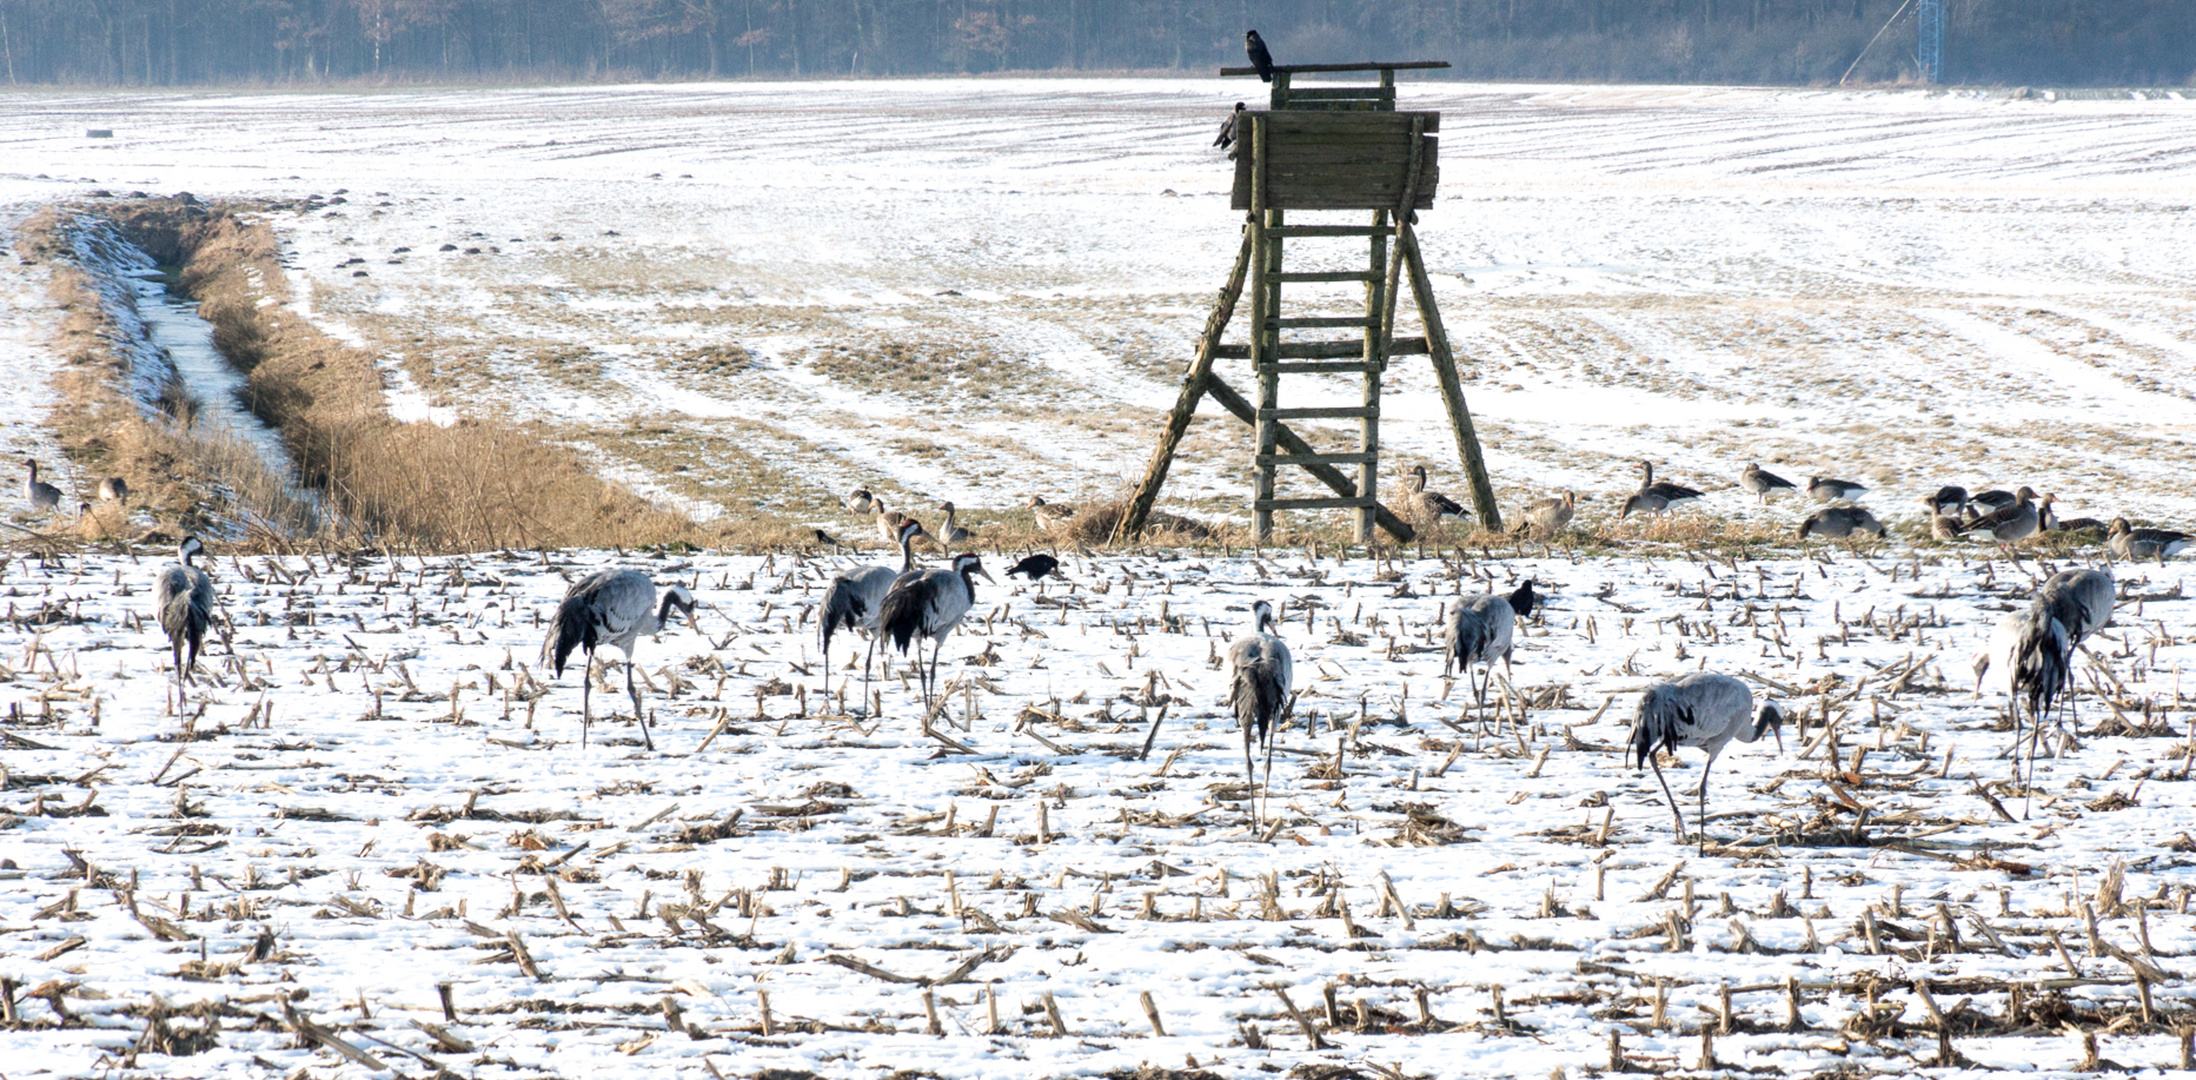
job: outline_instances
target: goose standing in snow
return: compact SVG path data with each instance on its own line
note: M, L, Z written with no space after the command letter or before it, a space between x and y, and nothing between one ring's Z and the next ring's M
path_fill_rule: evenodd
M1683 502L1699 499L1703 493L1695 489L1667 482L1654 481L1654 470L1651 461L1641 460L1637 466L1643 474L1640 486L1620 510L1620 518L1627 518L1633 513L1661 513Z
M587 745L591 718L591 687L595 654L603 646L614 646L624 651L628 690L647 749L653 750L652 738L635 681L633 653L639 637L658 635L670 622L670 611L677 607L693 629L700 630L694 616L695 600L685 586L673 585L657 601L657 588L648 576L637 571L609 569L594 573L571 585L551 620L543 645L543 659L560 678L574 649L583 651L583 747Z
M2193 538L2189 534L2170 530L2150 528L2135 528L2124 516L2113 519L2107 538L2107 549L2116 557L2133 561L2155 558L2162 567L2167 558L2189 547Z
M925 706L931 705L941 644L975 605L973 581L978 575L993 583L976 554L964 553L954 557L951 568L912 571L896 579L881 602L880 617L881 632L905 656L912 641L927 637L933 641L932 657L927 670L923 670L918 642L916 659Z
M1530 578L1506 597L1490 593L1458 598L1451 603L1445 621L1443 674L1446 678L1454 672L1465 674L1473 691L1482 735L1486 729L1484 710L1492 673L1492 663L1498 659L1504 663L1506 676L1510 673L1515 619L1531 615L1538 601ZM1473 673L1475 664L1483 670L1483 675Z
M900 541L903 558L899 571L883 565L860 566L841 571L827 588L821 607L820 629L824 663L825 691L828 695L829 649L833 635L840 628L865 631L870 638L864 661L864 698L866 702L870 667L880 623L883 598L897 578L913 571L912 542L920 527L911 523L901 526Z
M1648 688L1640 699L1629 740L1629 756L1634 763L1651 765L1673 812L1680 843L1686 838L1681 814L1655 757L1658 752L1686 747L1705 749L1707 757L1698 786L1700 843L1704 853L1706 834L1706 790L1710 768L1724 747L1733 740L1750 744L1766 733L1775 735L1781 752L1782 711L1775 704L1765 703L1756 715L1751 690L1738 679L1716 673L1698 672Z
M1438 525L1443 517L1461 517L1465 511L1463 506L1444 494L1426 490L1428 479L1427 470L1423 464L1412 467L1412 476L1406 497L1408 512L1415 521L1427 527Z
M1269 795L1273 740L1294 699L1292 657L1286 644L1273 630L1279 625L1270 602L1261 599L1253 604L1251 632L1230 642L1226 652L1230 667L1230 702L1243 734L1247 785L1251 790L1252 819L1258 822L1257 780L1253 765L1254 746L1264 752Z
M62 492L56 487L38 480L39 466L35 459L26 459L25 464L30 474L24 485L24 497L32 510L53 511L58 509Z
M1757 495L1759 502L1765 504L1769 495L1781 490L1791 490L1797 488L1793 482L1776 474L1761 469L1758 463L1751 463L1741 472L1740 481L1742 488Z
M898 544L903 526L912 525L916 528L916 539L928 541L933 539L919 521L902 512L890 510L881 498L873 498L871 505L877 519L879 532L887 542Z
M857 488L846 496L842 501L843 507L850 512L860 515L867 515L873 513L873 505L874 501L872 493L867 488Z
M1866 508L1854 505L1835 505L1821 508L1809 515L1798 527L1797 537L1803 539L1811 535L1834 539L1847 539L1859 534L1883 538L1886 529Z
M196 535L185 537L178 547L178 560L163 567L156 579L154 601L157 620L170 642L179 694L182 686L195 682L193 674L206 632L211 625L215 599L210 575L192 564L193 557L204 549Z
M1827 503L1842 500L1854 500L1869 490L1866 486L1852 481L1814 476L1809 479L1807 490L1810 497L1819 502Z
M2037 495L2031 488L2024 486L2018 490L2013 504L1996 509L1971 520L1961 528L1963 533L1981 530L1989 532L2002 549L2010 553L2011 545L2034 534L2040 525L2041 516L2035 503ZM2043 498L2048 502L2056 496L2047 495Z

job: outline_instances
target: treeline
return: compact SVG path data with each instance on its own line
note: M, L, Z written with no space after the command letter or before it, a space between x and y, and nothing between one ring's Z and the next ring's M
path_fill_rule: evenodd
M1203 71L1242 62L1241 33L1257 26L1281 63L1421 57L1451 60L1461 78L1800 84L1835 83L1858 56L1853 78L1881 83L1916 77L1916 0L1875 0L1147 0L0 0L0 54L8 84L148 85L496 82L974 74L1008 71ZM1946 81L2014 85L2187 85L2196 80L2196 0L1943 0Z

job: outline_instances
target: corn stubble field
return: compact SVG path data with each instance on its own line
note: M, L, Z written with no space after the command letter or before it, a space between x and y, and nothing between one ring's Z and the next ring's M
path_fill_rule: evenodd
M1335 551L1329 544L1063 552L1064 580L979 586L927 712L898 654L863 699L859 652L818 657L814 607L833 573L882 551L255 554L213 544L221 616L197 685L176 690L148 604L159 546L21 544L1 560L0 1071L9 1076L1068 1076L1373 1078L1662 1072L1844 1076L2153 1069L2186 1063L2193 1005L2196 637L2181 563L2115 565L2120 605L2079 661L2073 717L2018 782L2001 672L1975 677L1990 626L2060 567L2103 563L2095 547L1767 544L1799 516L1728 488L1744 461L1863 480L1886 521L1940 482L2056 488L2064 511L2190 525L2188 106L1714 90L1437 87L1417 103L1446 110L1443 201L1421 226L1506 511L1554 486L1582 492L1581 532L1562 543ZM933 84L177 98L48 94L10 118L9 210L137 187L254 201L282 242L288 311L383 358L390 415L428 425L466 415L549 425L634 490L710 520L766 518L874 538L828 500L858 482L913 510L950 498L995 541L1027 493L1087 502L1136 470L1236 238L1209 126L1238 87L1145 82ZM1793 722L1716 760L1703 840L1678 837L1654 775L1623 761L1639 690L1702 668L1741 676ZM612 565L690 587L704 606L637 652L657 750L645 751L615 662L594 672L595 726L581 746L577 679L542 667L543 624L572 580ZM1301 692L1255 820L1220 655L1261 598L1279 605ZM1450 598L1530 580L1547 596L1484 712L1443 671L1438 616ZM1163 506L1239 521L1246 442L1227 419L1199 421ZM1453 461L1427 372L1399 364L1383 432L1398 464ZM1609 521L1642 456L1711 496L1653 527ZM1691 826L1700 754L1662 759ZM44 364L13 284L8 355ZM62 133L119 114L111 151ZM234 143L246 112L282 136Z

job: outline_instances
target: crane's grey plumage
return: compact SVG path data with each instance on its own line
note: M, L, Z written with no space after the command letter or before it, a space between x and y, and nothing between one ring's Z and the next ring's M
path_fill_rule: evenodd
M829 651L832 638L838 629L865 631L870 637L864 665L865 695L877 634L881 625L882 601L896 579L913 571L912 542L920 527L910 523L901 527L900 542L903 558L899 570L883 565L860 566L839 572L827 588L821 607L820 632L824 656L825 690L828 695Z
M1231 672L1230 702L1243 734L1247 785L1251 788L1253 821L1259 818L1253 762L1254 745L1265 753L1269 791L1273 739L1293 700L1293 670L1291 654L1285 642L1272 629L1279 625L1270 602L1262 600L1253 603L1252 632L1230 642L1227 652Z
M2070 637L2069 648L2078 647L2088 637L2109 624L2116 597L2116 587L2112 575L2107 571L2092 569L2069 569L2057 573L2039 588L2034 602L2049 611L2067 630Z
M1485 729L1484 712L1487 690L1492 678L1492 663L1500 659L1509 673L1514 645L1514 625L1516 618L1530 616L1538 601L1530 578L1506 597L1490 593L1458 598L1451 602L1445 621L1443 676L1464 673L1473 689L1482 733ZM1483 669L1484 676L1473 673L1475 664Z
M1812 476L1809 481L1807 489L1809 496L1817 501L1826 503L1841 500L1852 500L1867 492L1868 488L1864 485L1852 481L1816 476Z
M648 750L654 748L634 676L634 648L640 636L656 636L668 624L671 609L678 608L693 626L694 598L684 586L672 585L657 602L657 588L649 577L637 571L610 569L592 574L571 585L552 619L543 646L544 660L552 664L554 673L560 677L575 648L586 654L583 670L583 747L587 742L591 718L592 663L599 647L611 645L624 651L628 689Z
M215 600L210 575L192 564L192 558L204 549L197 536L187 536L179 545L178 560L165 566L156 578L154 598L157 620L170 641L178 686L194 682L193 673L207 631L211 624Z
M2021 715L2025 707L2029 722L2028 775L2032 784L2035 753L2040 742L2043 720L2072 688L2071 659L2073 641L2066 627L2046 604L2035 603L2024 613L2009 650L2008 690L2012 699L2011 710L2014 722L2015 774L2017 780L2021 774L2019 751ZM2024 819L2029 810L2024 794Z
M30 473L23 488L25 499L33 510L53 511L59 507L62 492L56 487L38 480L39 467L36 459L26 459L25 464Z
M1982 695L1985 681L1993 667L1999 672L1999 687L2011 697L2016 692L2013 680L2015 660L2023 631L2029 620L2027 611L2016 610L2005 613L1994 626L1987 647L1973 657L1972 665L1976 679L1974 695L1978 700Z
M2162 566L2169 557L2188 548L2193 539L2189 534L2170 530L2150 528L2136 528L2124 517L2117 517L2111 524L2107 537L2107 548L2114 556L2132 561L2155 558Z
M1765 504L1769 495L1778 491L1795 489L1796 485L1788 479L1760 468L1759 463L1750 463L1741 473L1740 480L1742 488L1757 495L1758 501Z
M926 637L933 641L932 657L927 670L922 670L919 644L916 657L926 707L931 703L939 654L944 640L972 609L975 599L973 580L978 576L995 583L974 553L955 555L950 569L914 570L897 578L881 602L880 623L883 634L905 656L911 641Z
M1705 849L1706 791L1709 770L1722 749L1733 740L1750 744L1766 733L1775 735L1781 752L1782 710L1766 701L1757 715L1754 710L1752 692L1741 680L1720 674L1698 672L1648 688L1641 697L1629 739L1629 758L1652 767L1672 810L1681 843L1685 835L1682 816L1654 755L1687 746L1706 750L1708 756L1698 786L1700 843Z

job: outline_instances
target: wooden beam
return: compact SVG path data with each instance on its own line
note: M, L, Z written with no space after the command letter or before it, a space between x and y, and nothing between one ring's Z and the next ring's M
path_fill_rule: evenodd
M1425 270L1413 230L1407 217L1397 223L1397 248L1409 273L1414 297L1420 312L1438 384L1471 485L1475 511L1484 530L1501 531L1501 517L1455 366L1455 360L1441 322L1430 279Z
M1271 70L1278 73L1326 73L1343 72L1444 69L1451 67L1450 62L1442 61L1375 62L1369 61L1362 63L1300 64L1286 65L1273 65ZM1255 67L1222 67L1219 74L1224 77L1253 76L1260 74Z
M1216 374L1208 377L1207 392L1212 399L1247 424L1256 425L1256 414L1250 403ZM1306 465L1306 471L1338 493L1347 496L1356 494L1355 485L1340 470L1324 465ZM1376 519L1380 527L1404 544L1416 538L1415 529L1383 505L1376 512ZM1277 447L1295 455L1315 455L1316 449L1280 422L1273 421Z
M1198 354L1184 380L1176 405L1169 415L1166 427L1127 510L1118 523L1112 540L1118 542L1142 534L1180 442L1195 414L1198 401L1205 395L1214 362L1220 352L1220 341L1238 303L1251 257L1254 226L1246 222L1239 252L1226 286L1220 292L1201 339Z

